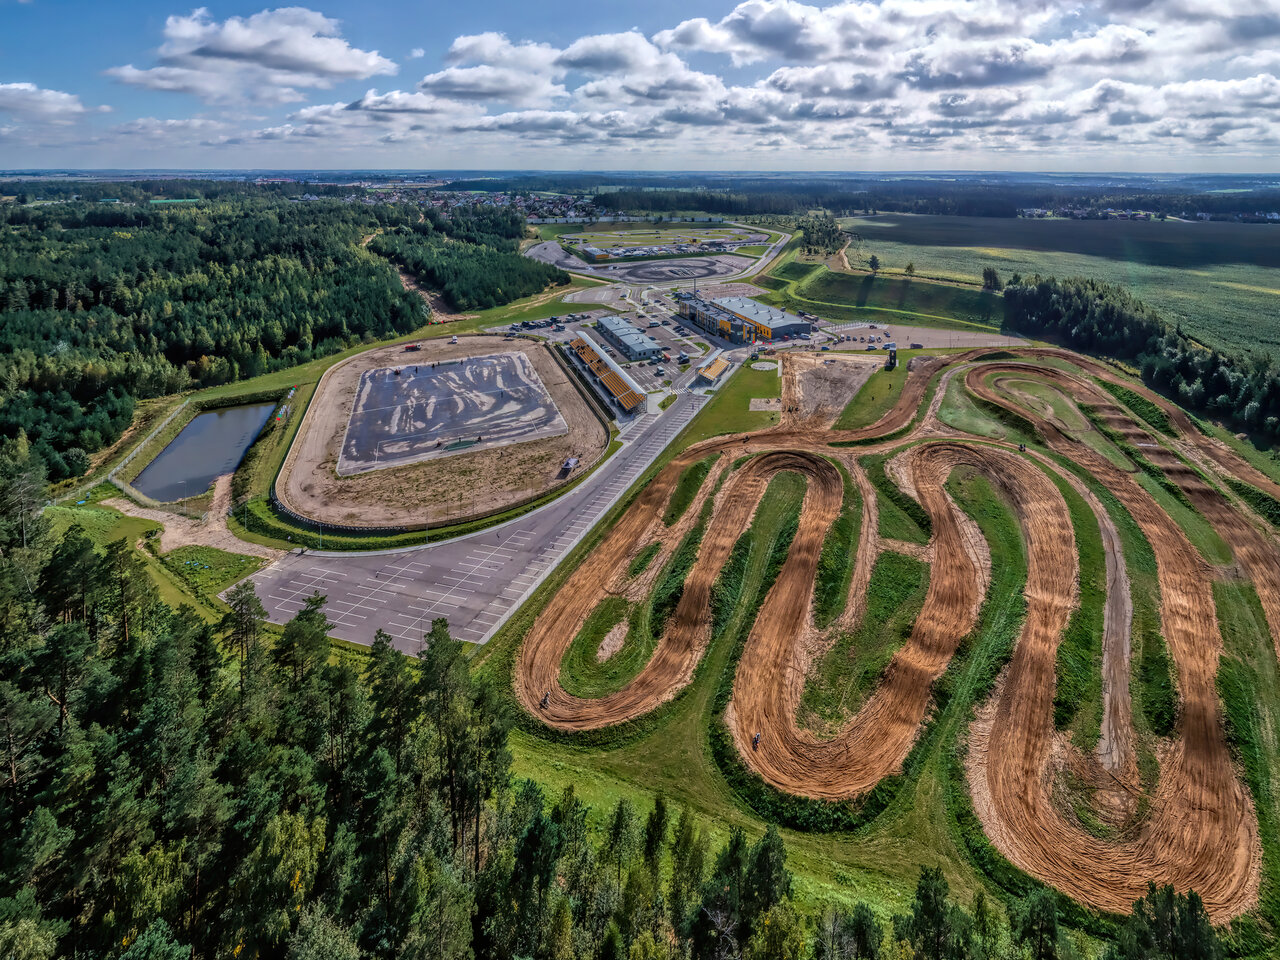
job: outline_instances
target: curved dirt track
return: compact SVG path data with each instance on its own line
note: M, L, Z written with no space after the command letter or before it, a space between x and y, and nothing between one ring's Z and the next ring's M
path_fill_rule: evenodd
M983 542L943 489L948 476L961 465L979 471L1001 489L1020 520L1027 550L1027 614L1010 666L973 727L968 765L975 807L994 844L1016 865L1088 905L1124 913L1153 880L1199 891L1216 922L1238 915L1257 901L1260 850L1256 814L1228 753L1215 683L1220 641L1212 591L1212 571L1173 520L1140 484L1019 397L992 388L993 375L1042 379L1078 404L1087 404L1180 487L1233 551L1236 566L1255 584L1274 637L1280 637L1280 557L1274 540L1173 452L1166 449L1089 377L1104 378L1137 389L1101 364L1056 350L1019 349L1019 356L1065 356L1087 376L1016 359L968 365L987 350L931 359L911 370L897 404L876 424L850 432L825 429L811 421L791 421L755 434L715 438L684 450L654 478L536 620L519 652L513 684L524 707L554 729L574 731L602 728L644 715L688 685L710 639L709 595L733 545L748 526L770 478L785 469L805 475L808 487L792 549L747 638L725 717L744 762L766 781L787 792L834 801L856 797L898 770L928 716L933 686L974 624L988 586ZM1084 468L1120 501L1155 550L1163 635L1176 667L1180 708L1176 738L1160 748L1160 776L1146 815L1113 841L1096 838L1060 810L1053 795L1056 734L1053 723L1057 647L1076 600L1076 554L1073 525L1061 492L1045 471L1055 471L1079 491L1099 519L1107 565L1107 607L1104 617L1104 727L1095 762L1128 791L1136 787L1127 669L1131 612L1119 536L1104 508L1078 479L1042 457L959 434L936 421L942 388L927 412L920 409L931 384L961 373L969 393L1027 419L1052 450ZM917 498L932 520L930 587L909 639L897 650L875 693L833 739L821 739L798 726L797 711L814 655L860 619L872 564L879 549L874 491L855 458L902 447L902 487ZM724 482L678 606L646 667L620 691L592 701L571 697L558 686L559 664L589 614L606 595L622 592L627 562L643 544L662 534L662 512L684 468L713 452L756 454ZM842 504L842 479L828 458L844 460L863 497L863 526L846 611L824 638L812 625L812 592L822 543ZM1207 462L1263 489L1279 488L1219 441L1203 436L1183 413L1151 394L1181 433L1174 446L1193 463ZM687 530L714 482L714 472L677 529Z
M976 792L990 802L977 804L986 830L1003 854L1024 870L1090 904L1122 913L1144 892L1148 880L1199 890L1212 917L1220 920L1239 914L1257 899L1258 834L1252 802L1235 771L1225 739L1215 681L1221 645L1210 577L1203 561L1177 525L1132 478L1083 445L1070 440L1042 420L1034 423L1053 448L1084 466L1117 497L1133 517L1155 551L1161 594L1162 633L1176 664L1180 704L1178 737L1163 758L1151 815L1135 839L1110 844L1089 835L1059 815L1048 792L1056 647L1062 624L1052 633L1032 629L1039 592L1028 578L1028 621L992 714L977 726L971 770ZM989 401L1012 409L1011 404L981 381L994 370L976 366L966 378L971 391ZM1088 386L1070 375L1053 370L1042 377L1087 395ZM1030 545L1043 534L1030 524L1023 526Z

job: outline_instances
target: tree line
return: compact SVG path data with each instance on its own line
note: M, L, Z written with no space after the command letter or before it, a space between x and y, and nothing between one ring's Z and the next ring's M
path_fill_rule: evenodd
M1232 355L1200 346L1120 287L1085 278L1023 278L1014 274L1004 292L1005 325L1009 329L1052 340L1085 352L1115 357L1139 366L1143 381L1190 411L1220 420L1234 430L1247 432L1271 442L1280 439L1280 371L1269 354Z
M194 207L128 208L74 204L0 209L0 437L25 436L56 480L84 472L91 453L115 441L132 420L134 401L259 375L336 352L353 343L411 331L427 320L422 298L403 290L390 264L360 247L362 237L385 225L409 221L412 212L389 206L370 207L326 201L303 204L254 197L221 199Z
M454 212L447 221L434 210L424 211L424 221L382 233L373 239L370 249L398 263L424 285L440 290L450 306L459 311L486 309L543 291L548 285L569 283L568 274L550 265L519 255L518 248L526 228L523 219L515 208L477 208L464 212Z

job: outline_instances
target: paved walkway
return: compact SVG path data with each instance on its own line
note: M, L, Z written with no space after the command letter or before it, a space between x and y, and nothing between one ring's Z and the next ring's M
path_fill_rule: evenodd
M272 622L285 623L317 590L328 598L325 611L334 625L330 635L368 645L379 628L392 636L401 651L416 654L433 618L446 617L455 638L484 644L669 444L708 399L702 396L683 392L667 411L642 417L627 426L622 435L625 444L583 484L547 505L498 527L442 543L382 553L292 553L250 576Z

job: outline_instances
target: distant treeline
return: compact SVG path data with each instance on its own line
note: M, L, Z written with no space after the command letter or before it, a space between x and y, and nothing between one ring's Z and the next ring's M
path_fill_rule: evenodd
M343 184L316 184L297 181L269 183L229 180L205 180L184 178L129 181L96 181L60 180L16 181L0 184L0 195L16 196L19 203L30 203L37 199L67 201L75 199L91 202L117 200L124 204L147 203L154 199L214 199L256 197L290 197L308 194L321 197L341 197L366 194L365 188Z
M1144 381L1189 410L1218 419L1235 429L1263 436L1272 441L1280 440L1280 371L1268 353L1246 357L1204 349L1121 288L1084 278L1057 279L1036 277L1026 280L1015 276L1004 291L1005 325L1010 329L1059 342L1082 351L1119 358L1139 366Z
M72 204L0 209L0 437L25 436L55 480L84 473L91 453L114 442L131 421L135 400L246 378L336 352L351 343L410 331L426 321L422 299L403 290L390 264L359 246L362 236L417 216L400 208L236 198L196 205L155 208Z
M420 283L441 290L447 302L456 310L485 309L540 292L550 284L568 284L570 277L561 270L518 254L519 241L524 235L526 225L521 214L511 207L477 207L470 211L454 211L448 221L433 209L424 210L424 221L381 234L371 242L371 249L403 265Z
M545 174L455 182L441 189L525 192L537 190L556 191L593 197L601 208L616 212L649 213L700 211L730 216L765 215L800 215L820 208L838 216L869 212L889 212L982 217L1016 217L1022 208L1139 209L1170 214L1246 215L1280 210L1280 190L1247 189L1212 192L1223 184L1191 181L1167 187L1156 185L987 181L977 176L943 180L923 177L895 179L867 177L829 178L793 176L745 177L706 175Z

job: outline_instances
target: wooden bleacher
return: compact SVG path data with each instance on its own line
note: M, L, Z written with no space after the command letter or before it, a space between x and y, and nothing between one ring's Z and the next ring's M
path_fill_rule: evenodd
M572 348L624 411L630 413L646 400L646 396L631 389L619 374L611 368L587 342L581 338L576 338L569 343Z

